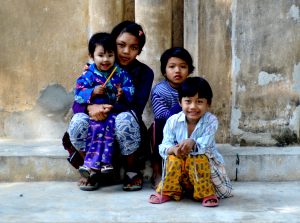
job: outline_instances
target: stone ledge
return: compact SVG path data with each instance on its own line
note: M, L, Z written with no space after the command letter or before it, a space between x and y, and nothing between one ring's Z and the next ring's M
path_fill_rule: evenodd
M0 140L0 182L29 181L74 181L78 180L79 176L78 172L67 162L66 158L68 154L63 148L60 140L26 140L22 141L10 140ZM229 176L232 180L245 181L275 181L300 180L300 147L237 147L226 144L218 144L218 149L223 156L226 164L226 170ZM145 172L146 177L152 173L149 165Z

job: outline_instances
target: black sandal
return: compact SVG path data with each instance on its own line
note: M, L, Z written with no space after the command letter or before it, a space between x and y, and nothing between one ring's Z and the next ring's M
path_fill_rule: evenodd
M132 178L131 178L125 173L124 179L123 190L126 191L137 191L142 189L143 185L143 176L141 172L137 172L137 174Z

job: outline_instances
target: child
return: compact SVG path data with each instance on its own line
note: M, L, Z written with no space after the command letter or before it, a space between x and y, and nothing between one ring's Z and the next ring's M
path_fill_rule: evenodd
M116 49L116 45L110 34L106 33L96 33L90 39L88 48L90 56L93 60L93 62L83 74L77 79L75 93L75 101L79 103L92 104L109 104L117 107L120 102L125 104L131 102L133 98L134 89L133 84L127 72L119 67L115 62ZM91 119L89 121L88 133L86 143L84 163L78 170L83 177L88 178L101 170L101 173L111 172L113 169L112 163L113 145L115 138L115 121L116 113L110 113L104 120L98 121Z
M203 206L208 207L213 207L218 206L219 202L216 192L218 192L218 188L213 185L211 177L211 169L216 170L214 165L223 167L224 162L222 156L217 150L215 144L215 135L217 130L218 122L217 118L212 114L209 111L213 95L209 83L204 79L200 77L191 77L186 79L178 90L180 104L183 111L168 118L163 131L164 136L162 143L159 147L159 152L164 160L164 164L163 177L156 190L157 193L150 196L149 203L158 204L166 202L170 200L180 200L184 191L193 192L193 199L201 201ZM223 197L230 196L231 188L230 182L226 182L228 194L220 195Z
M151 159L153 172L151 179L152 187L156 188L161 178L161 169L162 161L158 151L158 145L162 142L163 134L163 128L167 119L171 116L181 111L181 108L178 101L178 93L177 89L188 76L192 73L194 69L193 62L192 58L189 52L185 49L181 47L174 47L165 51L162 55L160 59L161 65L161 72L165 79L154 86L151 93L151 98L152 106L154 114L154 121L150 129L152 137L152 155Z

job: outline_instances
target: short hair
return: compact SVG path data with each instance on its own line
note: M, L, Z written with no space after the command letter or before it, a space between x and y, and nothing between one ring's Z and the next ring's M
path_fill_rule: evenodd
M124 21L115 26L111 32L111 34L115 42L119 35L125 33L129 33L136 37L138 40L139 44L139 54L141 53L142 49L144 46L146 41L146 37L144 32L142 26L132 21L131 21L125 20L127 21Z
M161 72L163 76L166 72L166 67L169 59L172 57L180 58L186 62L188 66L188 71L190 75L194 70L193 61L193 60L190 54L187 50L182 47L174 47L167 50L162 54L160 59L161 65Z
M181 85L178 90L178 95L180 103L183 97L192 97L196 95L197 93L199 98L203 98L207 99L207 103L210 105L211 105L213 94L212 90L209 84L204 78L200 77L188 77Z
M95 51L96 46L99 45L103 47L105 52L112 52L116 53L116 44L111 35L111 34L104 32L98 32L100 33L96 33L90 38L88 46L89 54L90 54L92 58Z

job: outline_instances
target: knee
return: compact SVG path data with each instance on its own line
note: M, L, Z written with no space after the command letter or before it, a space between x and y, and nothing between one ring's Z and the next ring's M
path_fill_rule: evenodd
M77 136L87 131L89 124L89 117L87 114L83 113L76 113L72 118L70 122L70 124L68 128L68 132L70 136L70 140L71 139L79 137Z

